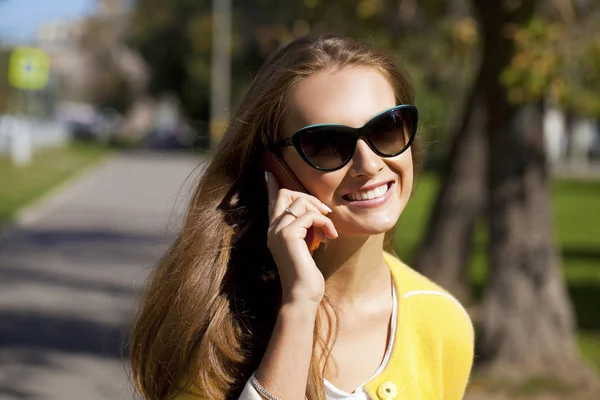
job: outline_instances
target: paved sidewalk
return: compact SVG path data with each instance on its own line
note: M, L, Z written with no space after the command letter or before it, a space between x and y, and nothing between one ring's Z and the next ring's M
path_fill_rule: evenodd
M0 399L59 399L112 400L133 398L127 370L127 358L120 351L123 338L127 333L137 295L142 288L149 269L171 240L192 187L199 176L199 159L187 155L140 153L118 155L101 164L64 190L25 214L21 220L0 239Z

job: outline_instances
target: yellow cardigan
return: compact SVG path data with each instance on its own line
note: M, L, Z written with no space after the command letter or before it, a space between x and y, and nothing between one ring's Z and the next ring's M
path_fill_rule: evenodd
M408 400L459 400L463 398L472 367L474 352L474 331L470 318L460 303L442 288L386 252L385 259L391 270L398 294L399 306L395 337L390 358L387 365L382 372L364 385L364 389L372 399L391 400L397 399Z
M474 353L474 331L470 318L461 304L445 290L403 263L390 253L384 253L385 260L390 268L396 288L399 303L395 336L391 354L387 364L381 373L366 383L363 388L373 400L460 400L464 397L472 366ZM194 389L180 395L175 400L196 400L200 398Z

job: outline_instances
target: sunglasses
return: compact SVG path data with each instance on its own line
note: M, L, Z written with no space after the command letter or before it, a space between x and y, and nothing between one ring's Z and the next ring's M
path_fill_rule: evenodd
M362 127L354 128L344 125L328 124L310 125L299 130L289 137L278 141L275 145L277 149L288 146L293 146L301 157L312 167L322 171L333 171L344 167L354 156L358 140L364 138L369 147L377 154L382 157L393 157L399 155L408 149L413 141L416 133L418 120L418 109L412 105L398 105L375 116Z

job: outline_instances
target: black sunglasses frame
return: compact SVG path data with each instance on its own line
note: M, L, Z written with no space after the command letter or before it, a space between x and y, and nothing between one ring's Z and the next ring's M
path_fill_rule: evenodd
M275 143L275 147L278 151L282 147L293 146L305 162L317 170L329 172L341 169L351 161L356 151L357 143L360 138L364 138L371 150L381 157L388 158L394 157L400 155L410 147L416 135L418 122L418 110L416 106L408 104L403 104L395 106L376 115L362 127L358 128L353 128L348 126L335 124L322 124L306 126L297 131L289 137L280 140ZM354 146L348 159L343 161L341 165L333 168L324 168L313 164L308 158L304 152L301 145L302 135L309 130L321 127L328 128L341 128L355 139ZM398 111L399 110L407 110L412 114L413 120L413 128L406 146L398 152L391 154L385 154L379 151L373 143L371 139L370 126L379 119Z

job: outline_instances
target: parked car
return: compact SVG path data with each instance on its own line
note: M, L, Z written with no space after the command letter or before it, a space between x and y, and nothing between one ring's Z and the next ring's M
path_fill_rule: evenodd
M85 103L63 102L58 105L58 111L59 119L66 124L74 139L91 140L106 143L108 142L119 133L123 120L123 116L116 110L109 108L98 110L93 106Z

